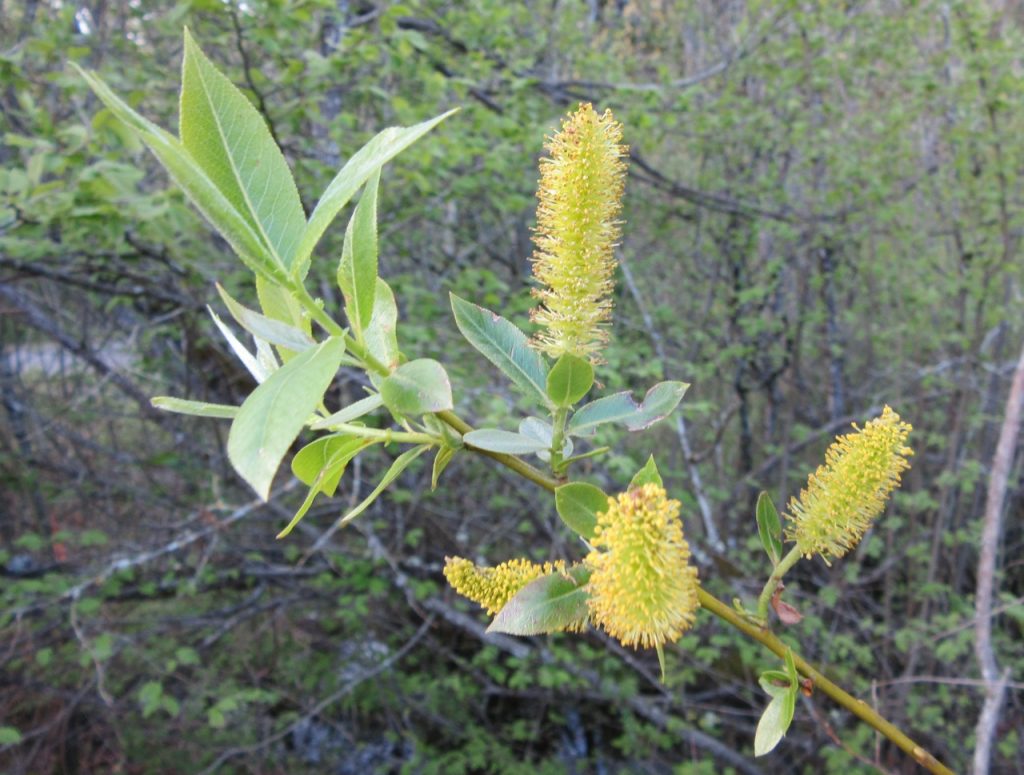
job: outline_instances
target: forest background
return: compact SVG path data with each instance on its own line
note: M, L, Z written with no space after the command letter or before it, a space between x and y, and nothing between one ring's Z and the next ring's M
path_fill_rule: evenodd
M788 633L805 655L959 771L967 769L985 688L974 649L980 541L992 464L1024 332L1021 261L1024 5L1014 2L716 2L464 2L0 0L0 770L11 773L162 772L914 772L908 759L819 695L802 699L790 734L768 758L752 758L752 731L767 700L755 677L778 660L705 614L669 654L665 685L653 654L628 650L600 634L519 639L484 635L485 618L447 588L440 573L446 553L493 563L518 555L568 556L573 542L546 494L483 460L460 454L432 493L429 464L413 466L364 517L310 551L341 511L367 494L393 450L378 450L379 466L349 470L335 501L319 501L289 540L273 540L303 497L284 471L269 503L257 502L225 462L226 424L158 413L148 400L159 393L234 404L253 387L209 320L215 282L253 304L252 280L135 139L94 98L68 61L94 69L136 108L162 126L175 126L183 25L261 111L294 170L306 207L350 154L383 126L413 124L457 105L462 110L386 167L380 195L381 271L397 293L402 351L443 360L454 380L456 405L474 424L500 423L518 398L455 331L446 299L452 290L527 326L537 160L560 115L582 100L615 111L631 149L612 341L600 376L608 390L639 389L660 378L692 382L679 414L635 440L610 431L598 438L613 449L584 473L610 491L623 487L652 450L682 513L703 581L720 597L755 598L768 571L754 529L753 504L763 488L782 506L818 464L831 437L890 404L915 426L913 467L885 517L851 557L833 567L804 562L788 580L787 597L806 617ZM1024 772L1024 492L1021 459L1011 455L991 610L994 658L1011 679L997 727L993 772ZM312 267L329 310L341 309L330 261ZM344 372L331 390L338 402L362 396L360 374ZM333 228L319 254L339 255L342 229Z

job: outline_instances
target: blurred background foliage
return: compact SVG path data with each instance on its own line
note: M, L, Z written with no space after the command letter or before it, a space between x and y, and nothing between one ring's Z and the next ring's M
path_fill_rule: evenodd
M609 389L641 388L657 377L692 381L681 416L633 439L607 434L613 452L585 472L608 490L624 485L652 448L683 513L704 581L718 596L754 598L768 571L754 534L753 501L766 488L781 505L798 489L835 433L891 404L914 424L914 467L886 516L852 557L830 568L818 561L800 565L786 594L807 617L785 637L959 771L967 768L982 692L972 646L977 549L987 475L1024 326L1021 259L1024 8L1017 2L687 0L511 2L433 0L0 0L0 768L5 772L443 772L914 772L909 761L821 697L804 698L786 741L766 759L751 759L753 727L766 699L755 679L774 659L707 616L669 652L667 685L660 685L654 654L628 651L599 634L517 640L483 636L484 619L442 584L443 556L456 553L492 564L525 552L544 558L580 554L544 493L481 460L460 456L432 494L428 466L413 467L368 514L315 552L308 551L345 505L364 496L393 452L385 450L345 475L337 503L319 503L289 540L273 540L303 495L282 475L270 504L256 504L224 460L225 424L156 413L147 398L160 393L234 404L251 386L208 319L214 280L254 304L251 279L140 146L95 100L66 62L90 67L153 121L175 128L183 24L260 109L293 167L307 210L344 159L383 126L419 122L455 105L463 110L387 166L381 188L381 268L399 297L403 351L442 359L453 375L458 408L474 422L505 423L517 397L455 332L446 300L450 289L526 325L536 161L560 115L583 99L616 112L631 149L613 343L598 377ZM1019 456L1011 474L997 588L995 651L1014 679L997 733L994 772L1023 772L1024 497ZM312 275L330 310L342 308L332 277L343 229L333 228L318 250ZM343 372L331 392L334 405L360 397L360 374Z

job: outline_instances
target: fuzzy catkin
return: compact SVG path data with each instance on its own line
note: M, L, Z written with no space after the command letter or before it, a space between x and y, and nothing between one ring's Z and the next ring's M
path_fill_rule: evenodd
M683 535L679 501L667 499L665 489L655 484L645 484L609 500L607 511L598 514L597 528L591 543L594 549L584 561L593 571L588 585L591 620L627 646L650 648L677 640L694 622L698 605L698 570L690 564L690 549Z
M886 405L880 416L867 422L863 428L854 427L856 432L838 437L826 452L826 462L810 475L807 485L789 504L786 538L794 542L805 558L818 553L827 563L841 557L858 544L875 519L883 511L890 493L900 484L902 472L911 466L907 459L914 452L904 444L913 427Z
M621 144L622 128L609 111L599 115L589 103L584 103L562 123L562 128L544 145L550 155L540 161L541 176L538 188L537 226L534 237L533 274L541 285L532 292L540 300L531 317L541 328L532 343L556 359L566 352L599 363L601 350L608 338L606 328L611 316L612 279L616 265L614 250L620 235L619 215L624 187L626 146Z

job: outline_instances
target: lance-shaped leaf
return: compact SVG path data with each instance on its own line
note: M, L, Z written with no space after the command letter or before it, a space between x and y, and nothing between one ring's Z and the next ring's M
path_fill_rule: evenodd
M380 174L379 168L369 179L346 229L341 258L337 272L337 281L345 299L346 315L358 338L363 340L363 331L370 325L377 289L378 264L377 221L377 203Z
M629 392L622 392L596 400L581 407L572 417L568 426L569 433L579 436L591 435L599 425L611 422L623 424L630 431L638 431L646 428L665 417L674 410L681 400L689 385L682 382L668 381L657 384L648 391L642 403L638 406Z
M247 98L207 59L186 29L184 39L180 124L181 141L190 154L213 182L259 235L277 264L286 270L305 227L305 217L291 173L262 116Z
M383 405L383 400L379 394L373 394L350 405L327 417L316 421L311 425L311 429L316 430L326 429L338 424L351 422L368 414Z
M655 461L653 454L651 454L644 466L634 475L629 485L629 489L640 487L647 484L654 484L663 488L663 481Z
M440 477L455 455L458 449L454 447L446 445L439 447L434 459L432 468L431 487L432 492L436 490Z
M237 472L265 501L268 497L271 483L283 457L319 403L337 371L344 353L344 341L339 337L334 337L297 355L253 391L243 404L230 429L227 447L229 459Z
M794 717L796 699L799 688L799 678L792 658L791 651L787 650L787 672L773 670L764 672L759 679L760 686L773 698L762 715L755 732L754 748L755 756L762 756L775 748L788 730Z
M502 609L487 628L487 632L505 633L515 635L534 635L580 628L588 621L587 592L585 588L591 572L581 565L569 569L565 574L557 572L539 577L522 588Z
M463 438L464 443L472 447L493 452L509 454L530 454L548 450L550 446L550 440L546 442L538 438L518 433L497 429L478 429L465 434Z
M320 437L304 447L293 457L291 465L292 473L307 486L312 486L325 469L332 468L318 484L319 490L329 497L334 495L347 462L346 455L364 447L370 442L366 439L342 434ZM345 462L340 466L331 466L332 461L342 460Z
M592 540L597 522L597 514L608 511L608 496L599 488L591 484L582 482L573 482L556 488L555 493L556 509L560 517L572 530L585 539Z
M286 527L277 534L276 538L280 539L286 537L302 519L308 511L316 498L325 488L329 483L334 482L336 487L348 463L364 449L378 442L367 439L355 439L358 443L340 445L333 453L311 483L306 497L298 510Z
M314 346L315 342L309 334L286 323L266 316L246 307L232 298L218 282L215 287L234 319L251 334L273 344L297 353Z
M760 540L774 567L778 565L783 553L782 530L781 522L773 502L767 492L761 492L756 503L756 519Z
M215 324L235 354L258 383L262 383L279 367L271 352L270 359L254 355L241 343L230 329L209 306L208 311Z
M448 410L453 407L452 393L449 377L441 364L434 359L418 359L401 365L381 382L380 393L385 405L391 410L400 414L417 415Z
M548 369L541 355L530 347L526 335L511 322L494 313L451 294L451 303L457 327L470 344L496 366L528 397L539 404L552 407L546 391Z
M277 262L260 234L224 194L177 138L141 116L115 95L99 77L73 65L111 112L138 135L211 224L218 230L245 264L253 271L280 286L289 287L293 282L283 267Z
M369 325L364 332L364 342L370 354L388 368L393 370L398 364L400 356L397 339L397 323L398 313L393 293L386 282L378 277L376 281L376 292L372 315ZM375 380L376 375L371 373L371 380Z
M188 415L210 418L231 419L237 415L240 407L229 405L215 404L164 396L159 396L151 399L151 404L156 408L166 411Z
M409 128L394 127L383 130L352 156L328 186L310 217L303 232L292 266L294 274L301 280L307 273L312 251L331 222L361 186L385 164L455 111L453 110Z
M343 526L357 517L367 509L394 480L417 458L428 449L431 445L420 445L403 453L394 461L377 486L364 500L341 518L337 524Z

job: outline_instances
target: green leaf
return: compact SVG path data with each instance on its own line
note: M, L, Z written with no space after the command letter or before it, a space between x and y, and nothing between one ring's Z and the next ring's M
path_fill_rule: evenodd
M400 358L397 339L397 323L398 313L393 293L388 285L383 279L377 278L375 299L371 319L369 325L363 334L365 344L370 354L388 368L393 369L397 366Z
M537 578L524 587L501 609L486 631L516 635L533 635L560 631L583 625L588 619L587 592L585 587L591 573L583 567L570 568L567 574L553 573Z
M221 233L244 263L253 271L278 285L289 287L293 283L285 270L274 258L260 235L203 170L178 139L140 115L115 95L99 77L71 63L100 99L116 117L138 135L211 224Z
M295 353L301 352L316 344L308 333L279 320L268 317L246 307L232 298L218 282L215 287L235 321L251 334L277 346L283 347Z
M434 359L418 359L401 365L387 377L383 381L380 386L380 394L385 405L398 414L417 415L453 409L453 401L449 377L441 364Z
M668 381L657 384L648 391L642 403L638 406L629 392L622 392L596 400L581 407L572 417L568 426L569 433L579 436L592 434L599 425L611 422L621 423L631 432L642 430L664 418L674 410L681 400L689 385L682 382Z
M761 542L772 563L773 567L778 564L782 556L783 547L781 522L777 511L770 497L767 492L761 492L756 503L756 521Z
M215 324L235 354L258 383L264 382L278 367L277 359L270 359L254 356L238 339L231 330L210 307L206 307Z
M297 355L253 391L243 404L230 429L227 447L229 459L237 472L265 501L269 496L271 483L283 457L321 400L337 371L344 353L344 340L333 336L321 344Z
M377 203L380 174L379 168L369 179L346 229L341 258L337 272L337 281L345 299L346 315L358 338L362 340L363 332L370 324L377 290L378 264L377 219Z
M420 445L403 453L395 459L391 466L375 489L360 503L338 521L339 526L345 525L365 511L379 496L411 463L428 449L431 445Z
M759 678L759 684L766 693L773 697L783 694L790 690L792 686L792 682L789 676L786 672L778 670L770 670L762 672Z
M650 455L648 460L643 467L634 476L631 481L628 489L642 486L646 484L655 484L663 488L663 481L654 459L654 455Z
M308 270L312 251L334 218L363 184L395 156L455 112L454 110L408 128L394 127L383 130L352 156L328 186L306 224L293 263L293 271L299 279L304 278Z
M440 446L433 462L431 484L431 490L435 491L438 485L439 479L442 474L458 450L454 447L448 446Z
M17 728L10 726L0 726L0 745L14 745L19 744L22 740L22 736L20 732Z
M165 396L159 396L151 399L151 404L156 408L166 411L201 417L227 419L233 419L238 413L240 407L228 405L214 404Z
M451 294L451 303L457 327L470 344L503 372L525 395L541 405L552 407L546 391L548 371L542 356L530 347L526 335L509 321L494 313Z
M778 744L787 731L792 718L786 719L787 704L786 699L787 694L784 693L773 697L760 719L755 732L754 747L754 756L762 756L773 750Z
M550 451L553 441L553 428L551 424L538 418L532 417L527 417L520 422L518 430L521 435L538 440L546 445L546 449L538 453L539 457L546 462L550 460ZM563 458L570 456L574 448L573 441L566 436L563 440L562 454Z
M795 664L795 660L791 649L787 649L785 656L786 671L791 683L792 689L797 689L799 686L799 675Z
M334 481L336 487L341 478L348 463L364 449L378 442L366 439L355 439L358 443L351 446L346 445L339 448L333 453L311 484L306 497L288 524L275 537L279 539L286 537L302 519L311 507L316 498L323 490L326 484Z
M291 468L293 475L308 486L312 486L319 479L321 473L332 462L350 451L359 449L366 445L362 438L344 435L332 435L317 439L304 447L292 458ZM329 497L334 495L344 470L344 465L334 467L328 476L319 482L318 489Z
M374 411L384 404L380 394L372 394L324 418L315 421L311 426L311 430L319 430L328 429L338 424L347 423L360 418Z
M463 435L464 444L487 451L510 454L526 454L537 453L549 449L550 441L546 443L536 438L517 433L496 429L478 429Z
M292 256L305 228L305 215L290 171L262 116L247 98L207 59L186 28L184 36L180 122L179 133L184 147L231 204L260 236L276 263L284 269L290 268Z
M583 482L573 482L556 488L555 493L556 510L563 521L574 531L588 541L593 538L598 513L608 511L608 497L599 487Z
M142 707L142 714L144 718L147 718L155 712L160 709L162 705L163 689L161 682L157 681L148 681L139 689L138 696L139 701Z
M594 371L590 362L569 353L564 353L558 360L549 373L546 380L546 393L558 407L567 408L573 405L585 396L593 384L594 378Z

